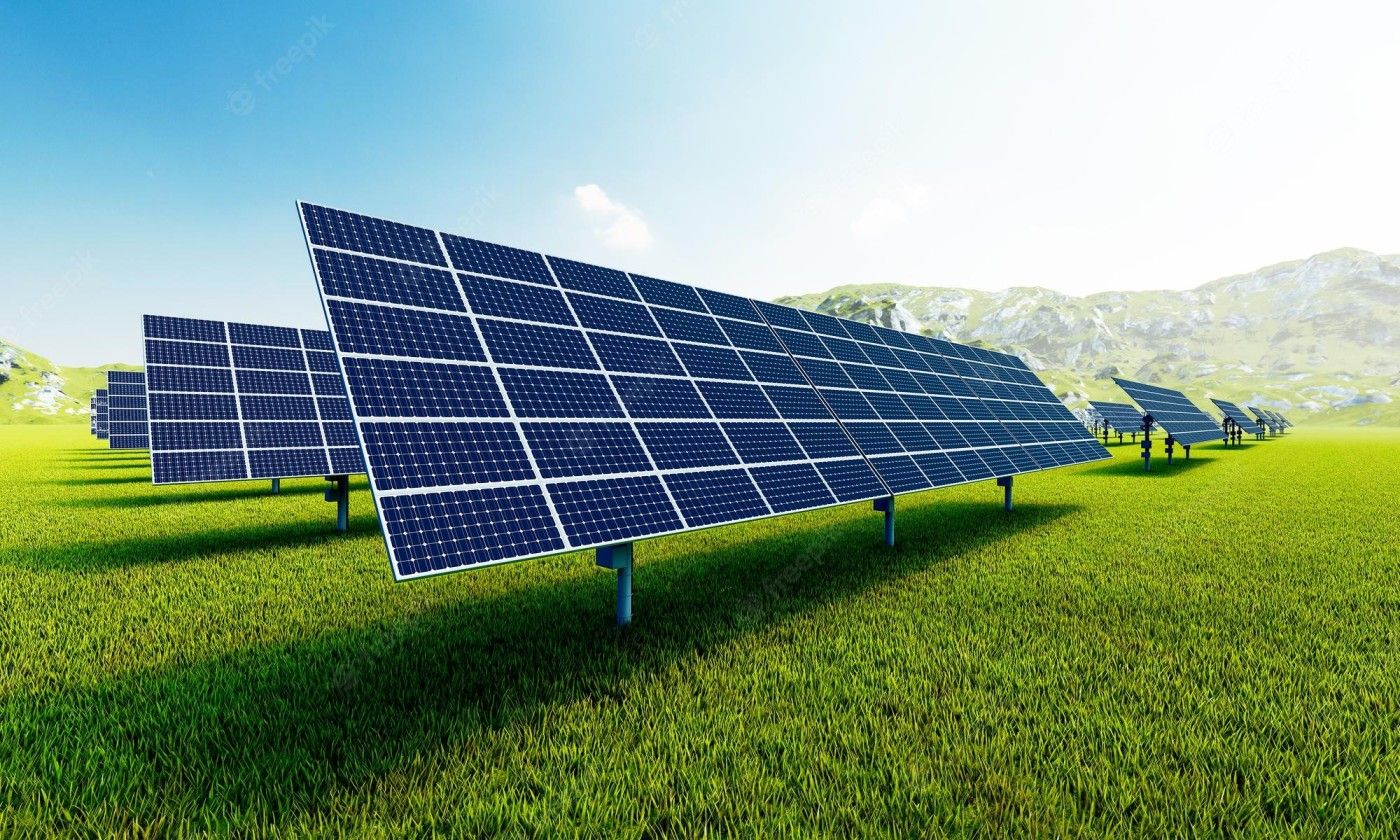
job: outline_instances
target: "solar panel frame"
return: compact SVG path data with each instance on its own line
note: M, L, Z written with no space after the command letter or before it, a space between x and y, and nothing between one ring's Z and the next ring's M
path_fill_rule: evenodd
M94 421L94 433L99 440L107 440L109 436L109 398L108 391L104 388L96 390L93 399Z
M153 485L345 475L365 472L357 435L348 411L348 398L328 333L295 328L145 314L143 321L146 355L145 382ZM333 372L333 382L317 380ZM366 229L397 230L369 225Z
M1175 441L1185 446L1189 446L1212 440L1224 440L1225 433L1216 422L1187 398L1181 392L1153 385L1115 377L1114 381Z
M438 484L414 492L379 480L381 457L367 445L370 484L381 515L394 577L399 580L740 522L838 503L874 499L934 486L835 361L800 310L538 254L541 273L531 253L512 249L531 277L516 277L480 261L457 261L455 251L477 253L503 247L438 233L442 261L413 261L399 254L341 251L354 243L320 238L303 202L297 206L335 350L346 369L351 416L368 445L366 428L386 420L375 412L372 380L354 377L358 364L377 358L346 346L341 339L349 330L341 304L370 302L453 317L466 332L509 316L522 328L510 340L484 341L485 359L453 359L446 365L488 371L504 412L490 415L515 427L533 476L495 485L516 488L534 537L507 551L489 540L478 550L465 544L498 500L488 485ZM951 353L975 377L974 363L997 375L995 381L979 382L980 391L998 400L1022 399L1037 405L1007 415L1036 421L1054 437L1055 457L996 459L1006 474L1109 457L1019 359L989 352ZM571 460L537 450L545 423L616 423L636 440L615 447L635 457L634 441L647 456L649 469L618 472L546 476L543 470ZM860 402L899 449L880 464L895 482L884 480L811 376L841 390L841 404ZM912 338L853 327L845 335L854 347L853 331L897 371L928 370ZM613 352L623 338L662 342L685 369L677 373L667 360L655 370L624 372L616 368L637 351ZM487 286L523 304L479 311L468 289ZM439 518L440 557L423 548L432 540L428 524L412 517L439 504L452 512ZM380 278L378 285L348 282L335 274L352 257L360 275ZM824 358L792 355L768 317L794 331L789 340ZM755 440L759 423L768 431L782 429L795 444ZM431 295L418 295L400 278L413 273L433 288ZM565 356L543 357L541 345L564 341L572 348ZM317 206L314 214L323 228L340 212ZM469 413L452 414L452 422L477 423L489 419ZM425 423L443 418L415 412L404 422ZM891 413L901 399L892 391L880 400ZM627 313L611 325L598 312ZM786 475L802 486L789 489L779 482ZM906 406L899 422L918 422ZM460 296L452 301L446 290L455 282ZM988 418L971 423L1001 424L988 409ZM830 443L813 448L820 430ZM561 299L568 314L552 306ZM779 451L790 460L770 460Z
M108 410L108 433L109 449L145 450L149 448L149 432L145 383L145 376L142 372L109 370L107 374Z

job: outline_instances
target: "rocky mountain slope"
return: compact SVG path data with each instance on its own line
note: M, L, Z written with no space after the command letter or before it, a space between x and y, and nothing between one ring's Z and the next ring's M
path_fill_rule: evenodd
M80 367L60 367L49 360L0 339L0 423L44 423L85 422L91 397L96 388L105 387L105 371L109 369L136 369L129 365L113 365L94 368Z
M1113 374L1180 388L1207 409L1209 396L1274 407L1297 418L1363 424L1400 424L1400 300L1400 256L1382 256L1354 249L1343 249L1210 282L1189 291L1106 292L1079 298L1036 287L1020 287L997 292L890 284L844 286L821 293L785 298L780 302L1019 353L1074 408L1091 398L1124 399L1110 378Z

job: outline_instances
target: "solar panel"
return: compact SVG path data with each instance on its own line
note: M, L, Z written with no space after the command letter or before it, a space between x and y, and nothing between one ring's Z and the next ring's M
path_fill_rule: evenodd
M630 540L1109 457L1022 361L1005 354L912 336L735 296L302 203L300 209L312 263L341 362L396 578L402 579L585 548L603 548ZM415 324L409 348L404 324Z
M149 449L149 442L145 373L129 371L107 371L109 447L113 449Z
M196 319L146 315L143 319L146 370L145 374L153 484L169 484L356 474L364 471L342 379L328 332ZM416 386L413 379L399 380L411 395ZM422 325L412 324L415 336L430 335Z
M1256 420L1250 417L1237 405L1231 402L1212 398L1212 403L1227 417L1240 427L1242 431L1256 434L1263 431L1263 425Z
M1126 404L1096 401L1091 401L1090 405L1111 427L1121 433L1134 433L1142 431L1143 412L1135 406Z
M1181 392L1115 377L1114 381L1178 443L1187 446L1214 439L1223 440L1224 434L1215 421L1194 405Z
M1258 419L1258 422L1264 426L1272 432L1277 433L1282 431L1284 427L1275 414L1269 410L1253 406L1249 406L1249 410L1255 414Z
M97 389L93 401L94 420L93 429L98 439L103 440L108 439L109 431L109 397L106 389Z

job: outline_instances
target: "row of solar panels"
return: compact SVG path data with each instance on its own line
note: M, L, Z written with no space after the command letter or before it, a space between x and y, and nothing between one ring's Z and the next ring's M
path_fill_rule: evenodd
M1227 423L1216 421L1193 404L1181 392L1152 385L1115 378L1116 382L1138 405L1094 401L1090 403L1096 421L1123 434L1143 431L1146 416L1151 416L1155 428L1160 427L1177 442L1187 446L1207 440L1227 437ZM1261 434L1266 431L1280 432L1291 425L1280 413L1251 405L1252 417L1234 403L1212 397L1212 402L1229 422L1245 432Z

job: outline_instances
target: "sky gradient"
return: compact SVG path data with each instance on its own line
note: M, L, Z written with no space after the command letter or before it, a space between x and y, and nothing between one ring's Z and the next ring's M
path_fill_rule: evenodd
M776 8L700 0L519 7L506 3L374 8L298 3L112 8L0 3L0 102L8 127L0 136L0 337L68 365L141 360L139 316L145 312L299 326L324 325L293 201L302 199L728 291L768 297L861 281L995 288L1037 284L1074 294L1113 289L1177 288L1342 246L1400 252L1393 82L1400 77L1400 54L1381 36L1400 23L1400 9L1302 4L909 3L850 8L825 2Z

